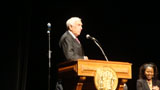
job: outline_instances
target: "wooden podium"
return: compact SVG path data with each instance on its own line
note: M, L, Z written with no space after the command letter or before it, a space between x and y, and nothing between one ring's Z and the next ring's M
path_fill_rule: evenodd
M70 84L73 86L75 85L75 90L96 90L96 89L93 83L93 80L89 80L91 82L87 82L88 78L94 79L93 78L97 69L103 67L111 67L116 73L118 78L118 82L117 89L115 90L123 90L124 85L127 81L127 80L132 78L132 72L131 68L132 64L127 62L108 61L100 60L95 60L91 59L87 60L80 59L76 61L71 61L62 63L58 65L58 70L59 78L70 78L66 81L69 83L73 80L70 80L74 77L78 77L78 80L76 84ZM85 86L84 87L85 82L89 83L92 82L92 84L88 84ZM85 89L85 87L89 87L89 89Z

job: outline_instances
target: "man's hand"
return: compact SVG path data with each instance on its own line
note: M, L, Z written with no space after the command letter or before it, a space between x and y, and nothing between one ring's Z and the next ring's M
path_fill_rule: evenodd
M84 60L88 60L88 57L86 56L84 56Z

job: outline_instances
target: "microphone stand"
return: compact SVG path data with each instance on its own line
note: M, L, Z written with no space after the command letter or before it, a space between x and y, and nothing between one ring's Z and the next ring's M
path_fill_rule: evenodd
M49 64L48 70L49 68L48 75L48 90L50 90L50 82L51 74L50 76L51 64L51 51L52 53L50 46L50 30L47 31L48 35L48 57L49 61L48 66Z
M103 50L101 46L98 44L96 39L92 41L96 42L95 43L100 49L106 60L107 62L108 60L108 59Z

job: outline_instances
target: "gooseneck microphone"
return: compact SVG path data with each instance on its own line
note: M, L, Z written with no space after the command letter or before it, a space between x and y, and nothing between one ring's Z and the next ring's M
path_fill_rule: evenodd
M108 60L108 59L102 48L98 43L98 40L97 39L93 37L88 34L87 33L86 38L89 39L93 40L95 44L99 47L106 60L107 62Z
M96 40L93 36L92 38L88 33L86 36L87 39Z

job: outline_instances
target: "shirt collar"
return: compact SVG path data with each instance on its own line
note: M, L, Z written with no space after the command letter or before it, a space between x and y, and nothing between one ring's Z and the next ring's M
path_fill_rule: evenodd
M76 37L69 29L68 31L75 40L76 38Z

